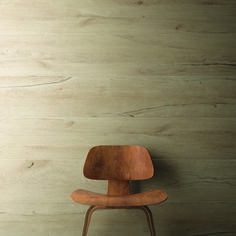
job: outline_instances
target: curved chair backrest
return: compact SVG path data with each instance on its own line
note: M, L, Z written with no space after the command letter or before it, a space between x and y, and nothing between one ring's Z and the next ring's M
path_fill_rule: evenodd
M84 166L83 172L85 177L90 179L101 180L137 180L148 179L152 177L154 172L152 161L148 152L146 148L140 146L128 145L114 146L110 145L103 146L96 146L90 149L87 155Z

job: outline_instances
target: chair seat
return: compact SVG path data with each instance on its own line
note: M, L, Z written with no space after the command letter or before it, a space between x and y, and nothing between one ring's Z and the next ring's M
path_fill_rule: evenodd
M163 191L159 189L152 190L140 193L122 196L110 196L103 194L93 192L81 189L79 189L74 191L71 195L71 199L75 202L80 203L85 205L106 206L118 206L122 207L131 206L140 206L157 204L167 199L167 194Z

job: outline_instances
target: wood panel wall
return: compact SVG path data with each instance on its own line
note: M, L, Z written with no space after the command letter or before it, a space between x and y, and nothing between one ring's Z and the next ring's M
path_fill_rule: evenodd
M155 168L155 176L151 180L131 183L133 191L143 191L154 188L161 188L169 194L169 200L162 205L151 206L158 236L231 236L236 235L236 189L236 159L236 58L236 0L120 0L49 0L0 0L0 236L77 236L81 233L86 206L75 204L69 198L70 193L77 188L85 188L101 192L105 191L107 183L87 180L82 175L82 168L86 153L91 146L103 144L135 144L147 147L152 157ZM101 211L94 214L88 236L149 235L144 215L140 212L123 210L119 211L112 210L108 212Z

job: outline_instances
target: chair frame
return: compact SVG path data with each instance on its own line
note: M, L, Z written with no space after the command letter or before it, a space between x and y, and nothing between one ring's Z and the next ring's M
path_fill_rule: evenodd
M148 224L149 229L150 233L151 236L156 236L155 231L153 219L151 210L150 209L148 206L132 206L122 207L116 206L118 207L110 206L90 206L87 211L85 217L83 229L82 236L87 236L89 226L92 215L96 210L114 209L128 209L133 210L137 209L142 211L145 213Z

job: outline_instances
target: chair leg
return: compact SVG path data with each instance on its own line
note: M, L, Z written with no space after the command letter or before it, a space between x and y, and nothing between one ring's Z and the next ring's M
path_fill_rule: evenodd
M93 206L89 207L86 213L84 223L83 229L82 236L87 236L87 234L91 218L93 212L99 208L98 206Z
M139 209L143 210L145 212L149 228L151 236L156 236L155 231L153 220L152 213L150 209L148 208L150 207L144 206L140 206Z
M92 206L90 207L89 207L86 213L85 218L84 225L83 229L82 236L87 236L87 234L91 218L93 212L98 209L139 209L143 211L145 213L149 228L151 236L156 236L154 226L151 210L146 206L142 206L128 207L112 207L96 206Z

